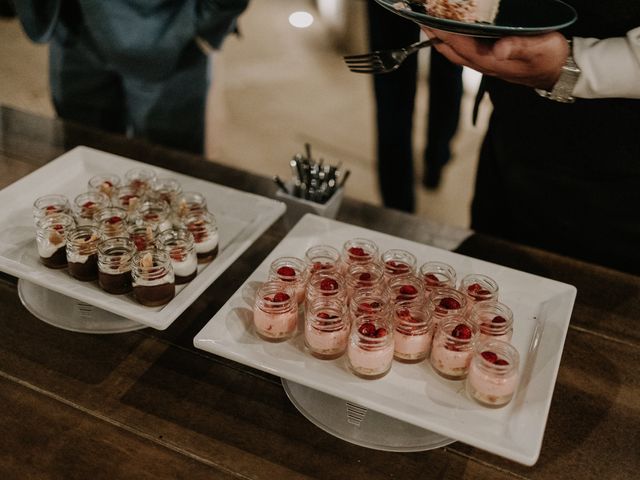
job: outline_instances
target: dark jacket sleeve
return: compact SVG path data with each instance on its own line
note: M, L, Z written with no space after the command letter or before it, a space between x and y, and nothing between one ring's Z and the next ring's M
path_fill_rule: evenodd
M61 0L14 0L16 11L23 28L28 37L34 42L45 43L49 41L55 29L58 19L60 10Z
M236 19L247 7L249 0L198 0L197 7L197 34L205 40L214 48L220 47L226 35L233 31L236 25Z

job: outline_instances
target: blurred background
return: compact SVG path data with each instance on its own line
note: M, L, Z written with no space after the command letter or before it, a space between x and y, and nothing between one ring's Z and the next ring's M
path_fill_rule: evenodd
M314 157L322 157L331 164L340 162L352 172L345 192L348 196L380 205L376 179L375 156L374 103L371 76L350 73L341 55L367 52L366 13L366 0L251 0L249 8L239 19L240 36L230 36L220 51L212 54L215 73L208 101L206 154L208 158L267 176L277 174L284 178L289 176L288 160L297 152L303 152L305 142L311 143ZM479 79L475 72L464 70L464 89L460 125L453 143L452 159L444 171L441 186L436 190L425 190L420 183L426 123L428 48L420 52L419 85L415 118L415 159L418 204L417 214L445 223L465 227L469 226L469 206L472 195L478 149L491 107L485 99L477 126L471 125L471 110ZM48 47L29 42L16 19L1 18L0 26L0 104L50 117L55 115L49 96L47 61ZM307 12L314 21L303 26L295 12Z

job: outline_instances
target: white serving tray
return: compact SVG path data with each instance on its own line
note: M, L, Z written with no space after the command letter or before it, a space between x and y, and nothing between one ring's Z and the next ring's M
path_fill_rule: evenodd
M193 341L196 347L363 406L392 417L527 465L533 465L539 456L550 404L576 293L573 286L385 234L309 214L304 216L239 289L197 335ZM521 379L515 398L503 409L490 409L480 406L466 396L462 382L443 380L432 371L428 361L410 365L394 362L390 374L378 380L363 380L348 371L345 357L330 361L316 359L306 352L302 332L288 342L272 344L259 339L253 330L252 307L256 290L267 277L270 263L277 257L292 255L302 257L308 247L319 244L329 244L340 249L345 241L355 237L369 238L379 245L381 253L390 248L406 249L418 257L418 265L431 260L443 261L455 267L459 279L468 273L483 273L495 279L500 286L500 299L512 308L515 317L513 343L520 353L521 359L520 371Z
M284 213L286 206L281 202L241 191L86 147L77 147L0 191L0 270L93 306L160 330L165 329L272 224ZM123 176L126 171L138 167L153 169L159 177L170 177L179 181L184 191L196 191L205 195L209 209L217 219L220 234L219 253L216 259L208 265L200 266L197 278L184 286L178 287L176 297L164 307L146 307L137 303L131 295L111 295L101 290L95 282L81 282L70 277L66 271L48 269L39 262L32 216L32 204L37 197L51 193L65 194L72 203L74 197L88 189L87 182L94 175L107 172Z

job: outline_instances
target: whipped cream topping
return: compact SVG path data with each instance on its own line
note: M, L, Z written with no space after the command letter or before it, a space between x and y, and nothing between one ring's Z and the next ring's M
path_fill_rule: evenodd
M217 232L209 234L202 242L195 242L195 249L197 253L206 253L211 251L215 249L219 242L219 236Z
M184 260L177 260L171 257L171 262L175 275L182 277L186 277L192 274L197 268L198 263L197 260L197 256L194 254L189 254L185 256Z

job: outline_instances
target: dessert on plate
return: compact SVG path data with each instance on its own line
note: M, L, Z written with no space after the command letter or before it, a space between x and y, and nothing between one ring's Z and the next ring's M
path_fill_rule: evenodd
M364 315L353 321L347 349L348 364L354 375L367 379L375 379L383 377L390 371L394 354L394 333L391 319L378 315Z
M429 15L436 17L468 23L482 23L493 24L498 13L500 0L408 0L405 2L398 2L394 5L399 9L408 8L415 11L423 11Z
M101 241L98 245L98 282L100 287L108 293L115 294L124 294L132 291L131 266L131 260L135 251L135 247L133 241L126 237L115 237Z
M219 248L219 237L217 223L214 215L209 212L203 212L201 213L191 214L184 218L183 223L185 228L191 232L194 238L195 248L199 264L210 262L214 260L218 254Z
M75 227L75 222L72 216L64 213L55 213L57 214L47 215L39 219L36 226L36 238L37 248L41 263L46 267L56 269L67 267L66 245L68 232Z
M428 317L422 308L418 305L411 303L397 305L395 309L394 358L402 362L409 363L415 363L421 361L427 357L431 349L432 337L432 331Z
M193 236L187 229L171 229L165 231L158 235L157 239L158 247L168 252L173 267L176 286L187 283L196 278L198 262L194 244Z
M334 359L339 357L346 351L350 329L350 324L344 303L334 299L317 298L309 307L305 318L305 344L313 356L322 359Z
M480 404L494 408L502 407L511 401L518 383L518 373L519 355L517 350L509 343L498 340L488 340L478 344L471 362L466 382L466 389L469 395Z
M145 250L147 251L137 252L133 255L131 272L132 278L133 295L140 304L147 306L158 306L163 305L172 300L175 294L175 282L173 270L169 255L166 251L160 250Z
M255 301L253 312L253 319L256 332L262 339L273 342L280 342L292 337L296 332L298 320L298 305L295 299L295 293L293 289L285 283L278 280L272 280L264 283L258 291Z
M98 230L95 226L89 225L78 226L67 234L66 253L69 274L76 279L82 281L89 281L97 279L98 275L98 269L97 265L98 255L97 250L100 239Z
M461 380L466 377L471 359L479 334L478 327L473 323L461 317L455 317L447 320L440 324L434 336L430 357L431 364L434 370L441 376L447 379L454 380Z

